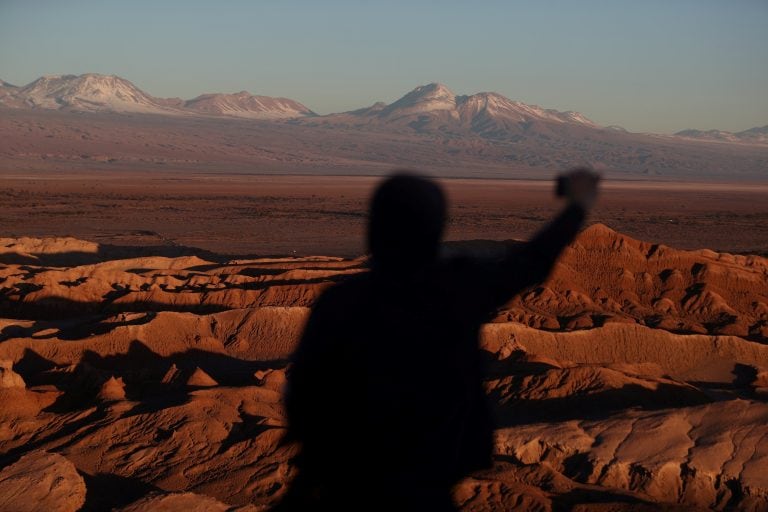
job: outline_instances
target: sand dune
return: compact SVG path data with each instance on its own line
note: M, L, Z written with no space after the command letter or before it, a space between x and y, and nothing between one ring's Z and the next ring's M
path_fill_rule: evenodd
M0 510L22 510L39 500L58 500L62 510L103 510L265 510L279 499L293 475L294 446L279 443L286 429L281 395L286 365L312 305L325 288L349 275L366 271L364 259L296 258L227 259L208 253L162 256L134 248L121 254L78 239L0 239L0 466ZM463 510L496 510L517 507L532 510L681 510L703 509L768 510L768 483L763 470L768 458L768 260L762 257L677 249L632 239L600 224L587 229L565 253L549 281L509 302L482 330L482 349L488 363L487 394L496 405L497 424L495 468L474 475L458 485L454 497ZM500 247L454 244L452 250L492 254ZM66 482L64 497L51 482Z

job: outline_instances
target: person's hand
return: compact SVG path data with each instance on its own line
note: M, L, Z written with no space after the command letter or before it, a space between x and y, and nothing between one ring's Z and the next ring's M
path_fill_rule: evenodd
M578 168L560 175L557 180L557 195L565 197L570 203L578 204L586 210L591 209L597 199L598 191L598 184L601 178L599 174L593 170L588 168Z

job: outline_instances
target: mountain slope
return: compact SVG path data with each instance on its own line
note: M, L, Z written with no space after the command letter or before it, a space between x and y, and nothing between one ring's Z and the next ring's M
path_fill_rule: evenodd
M4 106L6 101L15 103L11 96L19 89L16 86L2 80L0 80L0 106Z

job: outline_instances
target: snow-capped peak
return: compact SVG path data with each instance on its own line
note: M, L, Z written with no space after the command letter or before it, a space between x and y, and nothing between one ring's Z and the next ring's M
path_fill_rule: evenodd
M381 112L384 115L390 115L395 114L400 116L418 113L445 110L455 110L456 106L456 97L453 92L443 85L438 83L431 83L416 88L398 100L391 104Z
M447 113L450 118L470 122L477 116L492 117L509 122L522 123L534 120L539 120L557 123L573 123L595 127L595 123L578 112L561 112L511 100L496 92L483 92L472 95L456 96L444 85L437 83L430 83L416 88L381 111L380 116L393 120L416 114L421 115L432 113L444 115Z
M90 111L143 112L166 112L171 110L159 104L152 96L145 93L129 81L117 76L88 73L81 75L46 75L19 89L18 93L28 107L54 109L67 108Z

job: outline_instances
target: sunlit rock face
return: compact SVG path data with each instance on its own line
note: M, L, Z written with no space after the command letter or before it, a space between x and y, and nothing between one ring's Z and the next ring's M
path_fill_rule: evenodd
M71 239L1 239L0 244L0 484L0 510L35 510L34 506L52 510L229 510L265 510L278 501L296 472L292 462L298 448L282 441L286 426L282 398L288 362L314 301L328 286L367 269L364 259L323 258L272 258L232 260L168 255L105 254L98 244ZM454 490L454 501L463 510L562 510L687 510L704 509L767 510L768 434L768 259L707 251L685 251L632 239L601 225L593 225L567 249L548 281L512 299L481 331L481 349L487 365L485 388L497 418L494 467L465 478ZM488 253L473 246L468 252Z
M59 454L38 450L31 450L14 463L7 466L0 472L0 510L23 512L27 511L50 510L65 512L76 512L85 504L86 488L83 479L78 473L76 467L67 459Z

